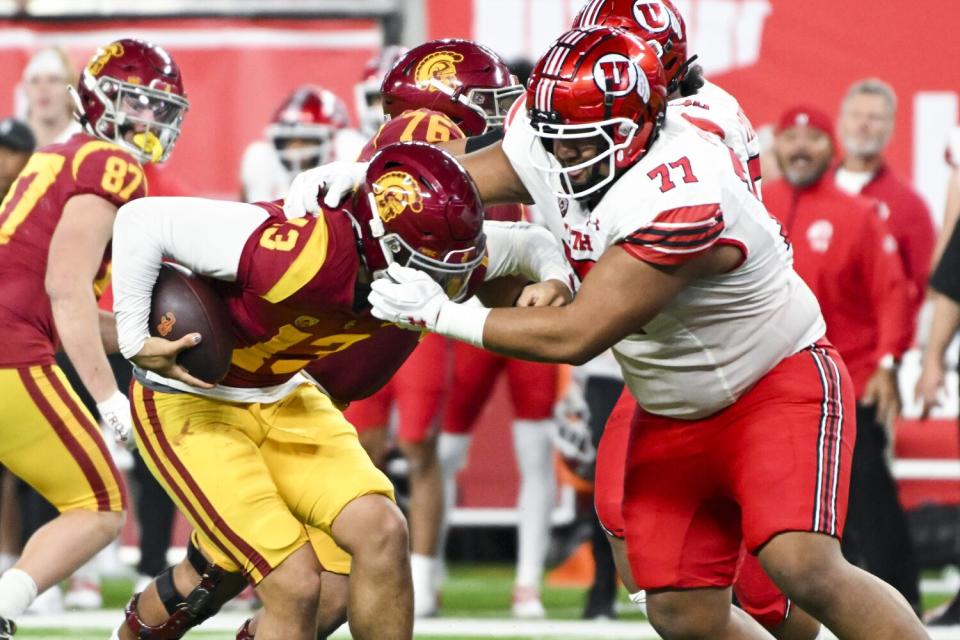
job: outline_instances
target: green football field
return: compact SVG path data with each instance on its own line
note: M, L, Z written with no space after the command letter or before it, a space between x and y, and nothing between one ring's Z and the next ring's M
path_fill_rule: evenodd
M496 638L500 640L557 640L573 638L592 640L615 638L630 638L634 640L651 640L657 637L638 610L630 603L622 589L618 622L588 622L579 620L585 596L584 589L547 587L544 591L543 600L548 612L548 622L516 622L509 619L509 607L513 567L494 565L454 566L443 592L443 610L440 618L418 623L416 637L437 640L465 640L479 638ZM131 582L127 580L113 580L104 584L105 610L82 614L70 613L72 623L57 627L56 616L26 618L17 637L44 639L108 640L111 630L123 619L120 610L129 597ZM250 613L224 612L209 622L215 629L209 631L199 630L191 633L186 637L213 640L232 640L235 636L235 630ZM935 639L960 639L960 630L933 633ZM934 594L925 597L925 605L930 608L942 602L946 596ZM348 638L349 634L344 627L336 637Z

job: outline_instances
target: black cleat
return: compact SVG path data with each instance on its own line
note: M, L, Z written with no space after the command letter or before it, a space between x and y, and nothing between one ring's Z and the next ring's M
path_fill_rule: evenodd
M0 618L0 640L8 640L14 636L17 630L16 624L12 621L4 618Z

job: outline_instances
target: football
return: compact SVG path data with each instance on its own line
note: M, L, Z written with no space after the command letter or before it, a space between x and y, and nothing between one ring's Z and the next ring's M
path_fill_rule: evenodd
M150 321L150 335L176 341L188 333L197 332L202 336L201 344L180 352L177 362L192 375L208 383L217 383L225 377L229 368L234 343L230 320L225 305L214 290L203 280L181 267L166 263L162 266L152 294Z

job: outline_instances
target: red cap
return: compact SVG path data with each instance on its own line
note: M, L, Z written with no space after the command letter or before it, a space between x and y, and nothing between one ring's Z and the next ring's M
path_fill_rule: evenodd
M775 133L779 134L787 129L798 126L808 126L824 133L830 138L831 142L835 147L835 141L834 130L832 121L828 115L819 109L811 106L796 106L785 111L781 116L778 122Z

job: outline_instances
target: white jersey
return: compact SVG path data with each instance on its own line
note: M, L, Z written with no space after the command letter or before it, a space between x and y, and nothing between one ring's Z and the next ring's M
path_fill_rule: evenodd
M615 182L592 211L575 201L559 200L552 194L560 189L559 180L536 171L533 163L558 166L555 159L546 153L526 119L519 116L508 126L502 147L544 217L544 224L565 243L569 259L582 276L611 246L622 243L641 259L660 264L676 264L722 243L738 247L745 255L745 262L729 273L701 279L690 284L638 333L629 335L613 347L630 391L645 410L655 414L686 419L705 417L730 405L778 363L824 336L825 326L816 298L792 268L792 253L778 225L748 187L749 178L741 178L736 159L717 138L695 127L679 113L668 109L666 121L649 153Z
M760 141L751 123L745 114L736 98L715 84L706 81L696 94L688 97L679 97L669 101L667 109L675 115L679 115L701 129L717 135L736 155L740 161L743 169L751 179L755 192L760 196Z
M250 144L245 150L241 164L241 183L245 202L273 201L285 197L291 183L300 171L289 171L284 167L276 150L271 142L264 140L259 140ZM334 146L332 156L324 160L324 163L336 160L353 160L357 158L366 141L360 133L350 128L337 131L333 139Z

